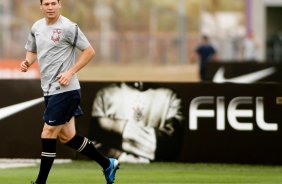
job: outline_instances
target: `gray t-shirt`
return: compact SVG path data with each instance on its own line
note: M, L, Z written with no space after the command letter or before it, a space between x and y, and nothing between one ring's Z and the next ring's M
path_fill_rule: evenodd
M39 64L41 76L41 86L45 96L61 93L68 91L80 89L80 85L76 73L72 78L68 86L61 86L58 82L57 76L61 73L66 71L70 68L75 64L75 48L83 50L90 46L89 42L85 36L78 27L77 25L62 15L58 18L57 22L52 25L47 25L45 18L39 20L32 25L31 31L28 37L28 40L25 46L26 50L32 52L36 52Z

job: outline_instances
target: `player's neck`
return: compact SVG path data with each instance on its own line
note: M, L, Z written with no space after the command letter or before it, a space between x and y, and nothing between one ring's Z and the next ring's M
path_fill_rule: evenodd
M56 23L60 16L60 14L57 14L59 15L53 18L51 18L45 17L46 23L48 25L52 25Z

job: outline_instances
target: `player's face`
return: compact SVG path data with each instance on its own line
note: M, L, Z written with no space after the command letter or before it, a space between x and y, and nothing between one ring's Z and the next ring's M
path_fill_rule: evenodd
M61 4L57 1L59 0L43 0L41 6L41 8L45 17L46 18L50 21L55 20L59 17L60 14L59 9L61 8Z

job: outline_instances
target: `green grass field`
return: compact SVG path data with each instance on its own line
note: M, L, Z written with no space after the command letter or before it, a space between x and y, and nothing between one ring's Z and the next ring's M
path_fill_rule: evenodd
M212 183L216 184L231 183L242 183L246 184L253 183L251 184L263 183L267 184L276 183L282 183L282 166L266 166L219 164L191 164L169 163L154 163L146 165L138 164L122 164L121 167L118 171L115 184L187 184L191 183L196 184L196 183L203 184ZM88 161L75 161L70 164L54 165L49 177L48 184L105 184L104 177L101 170L96 163ZM36 176L38 169L36 166L31 168L26 168L6 169L0 170L0 184L29 184Z

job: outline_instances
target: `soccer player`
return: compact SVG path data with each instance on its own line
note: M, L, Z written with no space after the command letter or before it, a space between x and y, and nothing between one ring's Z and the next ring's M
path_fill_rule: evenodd
M107 184L113 184L115 177L115 173L119 166L118 160L111 158L107 158L97 151L93 143L85 137L76 134L75 125L75 117L82 116L82 111L79 105L81 96L80 93L80 85L76 73L92 60L96 53L85 36L76 24L60 14L61 5L60 0L40 0L40 7L43 13L44 17L33 24L25 48L27 50L25 60L21 62L20 68L22 72L26 72L31 65L38 59L41 77L41 85L44 96L46 109L43 116L44 124L41 136L42 144L41 163L39 173L36 180L33 184L45 184L54 160L56 156L56 144L57 138L64 144L72 148L96 161L103 169ZM75 48L81 50L80 57L75 62Z

